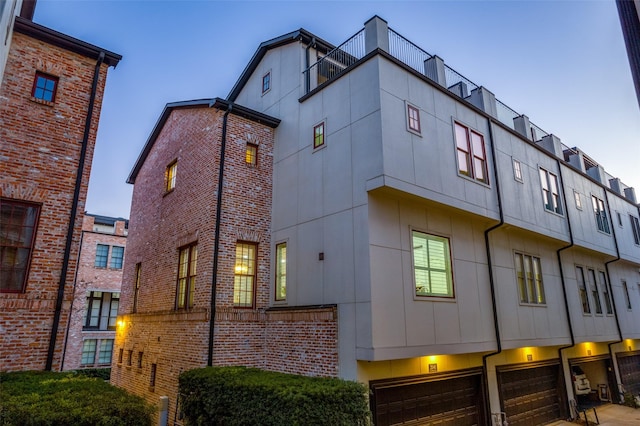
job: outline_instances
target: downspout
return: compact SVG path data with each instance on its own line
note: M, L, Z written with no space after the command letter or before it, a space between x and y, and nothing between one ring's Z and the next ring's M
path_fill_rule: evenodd
M315 47L316 43L316 41L315 36L311 38L310 44L308 44L305 50L305 67L306 71L305 82L305 93L309 93L310 91L310 69L309 71L310 63L310 55L309 51L311 47Z
M494 167L494 177L496 184L497 199L499 212L499 223L491 227L484 231L485 246L487 258L493 315L494 329L497 346L497 350L488 354L482 356L483 367L482 365L484 380L484 395L486 396L485 405L485 417L491 425L491 413L489 393L487 358L501 353L502 349L497 308L495 282L493 270L489 237L489 233L504 225L504 216L497 168L497 164L495 150L495 141L492 130L493 124L489 119L489 135L491 142L491 156Z
M226 111L223 116L222 134L221 138L220 155L220 163L219 168L216 213L214 249L213 260L212 287L210 309L209 341L208 350L207 366L212 366L213 359L214 335L216 308L216 295L219 251L222 205L222 199L226 141L228 114L232 111L233 103L230 102Z
M616 251L616 258L612 260L605 262L605 268L608 282L609 298L612 304L615 319L619 337L620 340L609 343L608 346L609 353L614 370L614 374L617 382L619 378L619 372L617 366L617 357L614 363L614 355L612 345L617 344L623 341L621 329L615 300L612 289L610 272L609 268L609 264L620 260L621 259L614 225L609 203L607 190L604 189L606 203L608 212L611 219L612 234ZM619 399L619 389L615 389L615 392Z
M100 52L95 67L84 131L76 178L74 193L70 215L62 266L56 301L56 305L51 332L48 351L45 368L45 371L51 371L56 343L56 338L62 309L65 283L72 244L78 206L88 143L91 127L93 111L99 78L100 69L105 57L105 52Z
M556 162L558 167L558 172L560 180L560 187L563 187L562 194L563 200L566 212L568 232L570 240L570 244L561 248L556 251L557 259L559 268L563 294L565 311L567 318L571 342L570 345L566 345L558 349L558 356L561 368L563 367L562 356L562 351L576 346L571 316L566 287L566 283L564 273L561 252L575 246L574 241L571 223L569 215L568 205L563 183L562 168L560 161L556 158ZM571 399L575 399L575 394L572 384L571 389ZM570 417L574 416L570 409ZM565 382L565 389L566 387L566 380Z

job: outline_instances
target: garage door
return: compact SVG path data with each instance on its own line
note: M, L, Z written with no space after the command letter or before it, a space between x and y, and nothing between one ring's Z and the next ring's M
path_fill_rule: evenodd
M636 395L640 393L640 354L627 356L621 356L624 354L617 354L618 365L621 379L626 392Z
M517 368L509 367L497 368L501 403L510 426L531 426L542 425L561 418L561 412L560 387L561 383L560 368L558 364L529 368Z
M433 375L399 379L394 379L371 382L372 398L372 409L376 426L393 425L444 425L469 426L483 424L482 376L480 371L476 369L444 375Z

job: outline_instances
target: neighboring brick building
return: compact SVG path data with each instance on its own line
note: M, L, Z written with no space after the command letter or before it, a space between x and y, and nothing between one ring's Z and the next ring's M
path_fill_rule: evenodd
M69 315L88 183L108 67L117 65L121 56L31 22L31 16L17 16L15 20L12 38L0 91L0 371L59 369Z
M127 234L128 220L84 213L80 252L74 289L74 294L70 321L67 334L62 365L62 370L70 370L82 368L107 367L111 365L122 278L123 265Z

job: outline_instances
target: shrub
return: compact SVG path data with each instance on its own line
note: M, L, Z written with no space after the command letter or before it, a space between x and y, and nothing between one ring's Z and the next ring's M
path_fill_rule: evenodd
M185 372L180 375L179 384L182 408L187 425L222 425L227 426L255 424L280 426L293 425L370 425L367 388L359 383L332 378L317 378L263 371L258 369L241 367L209 367Z
M64 373L42 372L17 372L13 373L0 373L0 425L6 426L13 425L34 425L123 426L151 426L153 408L143 400L107 383L103 380L71 372Z
M97 378L107 381L109 381L110 379L111 368L90 368L88 369L84 369L74 370L74 372L80 375Z

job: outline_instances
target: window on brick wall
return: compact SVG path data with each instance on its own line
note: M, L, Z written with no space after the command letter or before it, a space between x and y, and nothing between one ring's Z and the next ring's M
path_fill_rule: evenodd
M82 355L81 358L81 365L93 365L95 362L96 349L97 341L96 339L86 339L83 343Z
M287 292L287 285L286 281L287 271L287 242L276 244L276 263L275 268L276 272L275 279L275 301L282 301L286 300Z
M98 364L106 365L107 364L111 364L112 358L113 347L114 339L102 339L100 342L100 348L98 356Z
M597 197L592 195L592 204L594 212L597 228L600 231L609 234L610 230L609 222L605 208L603 200Z
M118 364L122 364L124 356L124 349L122 348L119 349L118 358Z
M87 294L87 307L85 314L84 329L109 330L115 329L118 310L120 293L116 292L89 291Z
M0 292L20 293L25 291L28 274L39 219L40 205L0 197Z
M193 307L194 303L195 282L197 269L197 244L192 244L179 249L179 261L177 285L176 305L176 309L187 309Z
M139 351L141 352L138 352L137 367L138 368L142 368L143 360L143 352Z
M155 385L156 381L157 368L157 364L153 363L152 365L151 363L150 380L150 386L152 389Z
M106 268L108 259L109 247L108 245L101 244L97 244L96 250L96 254L94 266L98 268Z
M238 242L236 246L236 255L234 271L234 290L233 303L235 307L253 307L254 303L256 276L257 244L246 242Z
M455 124L455 134L458 168L458 173L485 184L489 183L484 139L481 134L457 122Z
M254 166L257 164L257 156L258 146L254 144L250 143L247 143L246 146L245 160L246 164Z
M111 256L110 267L114 269L122 269L124 252L124 247L117 246L113 246Z
M141 280L141 263L137 263L135 269L135 280L134 295L132 311L133 313L137 313L138 309L139 297L140 286Z
M36 72L32 90L32 94L33 98L49 102L55 102L56 95L58 83L58 77L57 77L40 72Z
M176 183L177 167L177 160L175 160L167 166L165 173L165 190L167 193L173 191L175 188Z
M127 355L127 361L126 365L130 367L132 364L133 350L128 350Z

